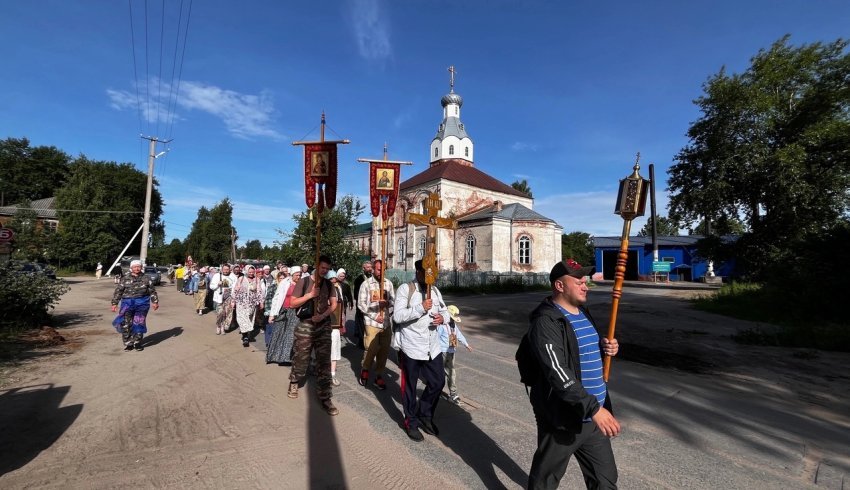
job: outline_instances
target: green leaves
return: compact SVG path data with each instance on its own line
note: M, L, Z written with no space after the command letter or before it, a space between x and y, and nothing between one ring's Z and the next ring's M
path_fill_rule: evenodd
M729 75L723 70L708 79L704 86L704 95L695 100L703 115L688 129L689 144L679 152L671 169L668 189L671 193L669 212L671 218L688 226L706 217L715 222L733 223L741 216L753 238L741 242L742 262L752 265L751 273L758 276L766 264L784 258L790 246L807 235L832 227L850 208L850 84L850 54L846 53L847 42L841 39L829 44L817 43L794 47L786 36L753 57L749 68L740 74Z

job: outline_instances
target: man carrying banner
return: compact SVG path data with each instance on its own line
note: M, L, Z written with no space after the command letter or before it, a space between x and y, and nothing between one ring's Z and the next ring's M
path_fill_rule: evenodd
M290 376L290 383L287 395L290 398L298 398L299 383L304 379L310 360L311 352L315 351L317 386L317 394L324 410L330 415L336 416L339 412L332 402L331 347L332 335L331 315L337 308L337 297L333 286L329 280L324 279L330 269L331 261L329 257L322 255L319 259L319 266L314 273L315 277L306 274L296 285L290 302L300 321L295 330L294 352Z

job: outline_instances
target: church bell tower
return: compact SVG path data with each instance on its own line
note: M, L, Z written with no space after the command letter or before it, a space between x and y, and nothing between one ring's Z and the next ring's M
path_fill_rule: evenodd
M456 70L452 65L448 70L450 74L450 92L442 97L441 102L443 109L443 118L437 132L430 145L430 165L434 166L445 160L453 160L460 161L473 167L474 145L460 119L460 110L463 104L462 96L454 92L454 87Z

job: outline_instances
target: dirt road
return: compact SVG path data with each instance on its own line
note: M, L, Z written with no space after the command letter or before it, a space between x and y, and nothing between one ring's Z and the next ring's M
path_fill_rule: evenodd
M58 308L68 343L59 349L41 351L18 367L4 370L0 397L0 488L520 488L524 484L535 444L534 422L524 389L519 385L512 353L527 324L524 316L542 295L532 294L450 297L462 309L464 332L477 351L458 354L461 407L442 403L437 414L442 436L413 444L401 430L397 367L390 365L390 389L380 392L358 386L354 378L362 351L346 346L338 371L343 385L333 390L340 416L328 417L310 394L313 377L297 401L285 397L288 368L265 364L261 341L245 350L236 335L215 336L212 317L193 315L191 299L164 285L160 291L162 309L150 314L148 344L143 352L125 352L109 323L110 281L77 280ZM627 290L621 305L622 358L615 361L610 390L625 432L613 442L623 488L843 488L850 468L850 381L846 369L850 355L815 351L739 346L728 335L753 325L693 311L685 302L656 291ZM595 291L589 296L599 323L604 325L608 292ZM579 471L571 464L563 488L582 487Z

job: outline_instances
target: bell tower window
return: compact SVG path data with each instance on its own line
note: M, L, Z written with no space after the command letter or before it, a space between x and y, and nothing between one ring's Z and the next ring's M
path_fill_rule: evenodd
M454 155L454 145L450 145L449 148L449 155Z

